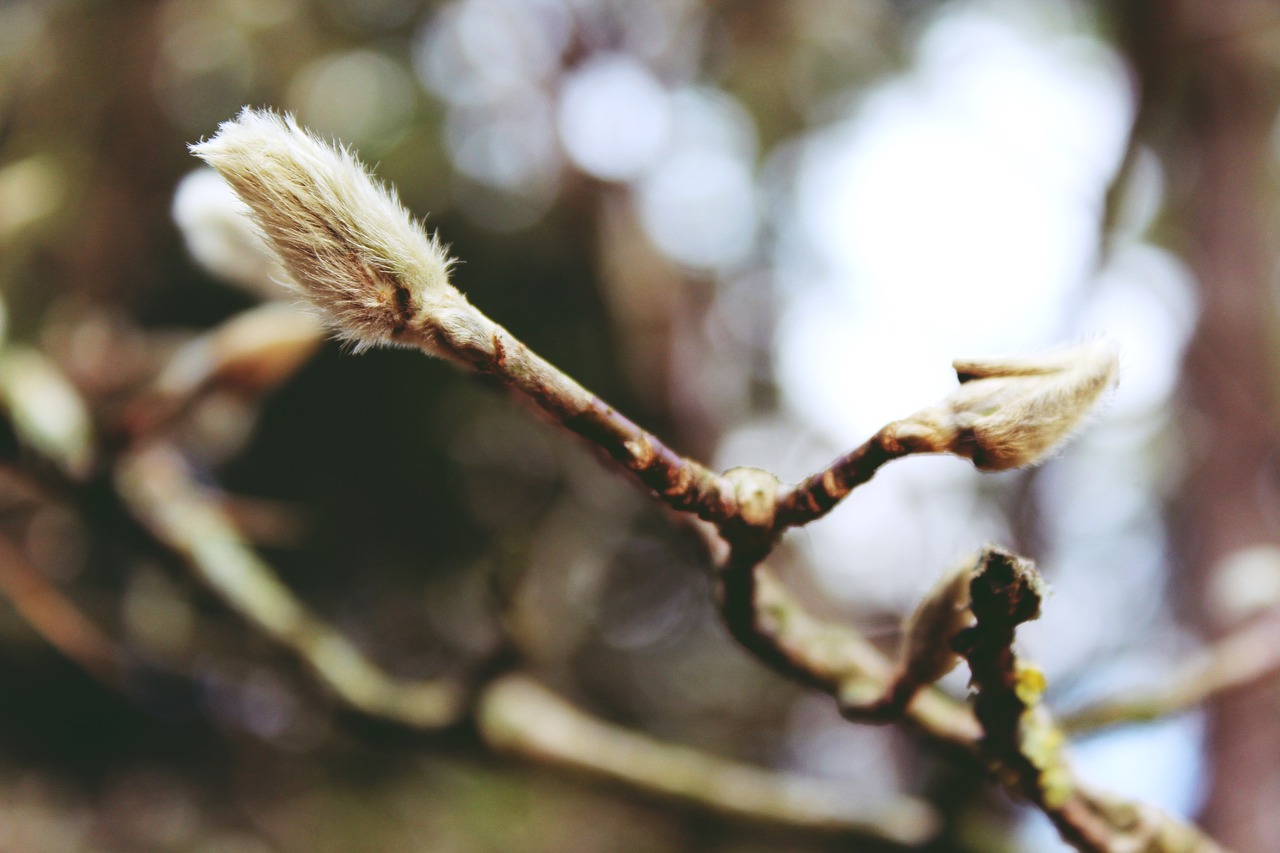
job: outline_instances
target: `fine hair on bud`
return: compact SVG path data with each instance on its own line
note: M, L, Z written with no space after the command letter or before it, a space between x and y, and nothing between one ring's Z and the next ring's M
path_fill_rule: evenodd
M1041 357L1014 359L957 360L954 365L962 385L944 401L953 438L947 450L970 458L982 470L1003 470L1038 463L1082 425L1099 401L1118 381L1118 359L1115 345L1102 339Z
M465 300L447 281L451 262L444 248L403 208L394 191L377 181L349 149L329 143L297 125L292 116L247 107L235 118L222 123L213 137L190 147L193 152L218 171L240 197L288 272L309 300L328 316L340 335L359 348L401 341L430 344L434 318Z

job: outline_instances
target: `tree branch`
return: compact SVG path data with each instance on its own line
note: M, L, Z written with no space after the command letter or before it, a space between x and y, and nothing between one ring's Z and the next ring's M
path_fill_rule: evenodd
M1146 722L1201 705L1219 695L1280 676L1280 620L1271 618L1242 629L1215 642L1167 675L1160 686L1146 692L1135 691L1134 695L1117 697L1091 705L1065 716L1062 721L1063 728L1072 732L1086 731L1118 725Z
M119 686L123 662L121 653L114 643L84 616L46 576L30 563L20 549L6 536L0 536L0 593L6 597L23 619L52 646L100 682L113 687Z
M921 844L932 838L939 824L932 808L919 800L904 797L869 809L852 802L838 783L766 771L713 756L691 748L665 743L591 717L525 675L507 675L486 686L478 703L477 720L483 739L496 750L563 767L574 768L644 792L687 803L739 820L853 835L909 847Z
M1192 827L1150 807L1134 805L1081 784L1063 754L1066 739L1040 700L1046 685L1040 670L1019 660L1012 647L1018 625L1038 617L1045 586L1030 561L989 545L974 568L971 584L971 605L977 623L958 638L956 646L969 662L976 691L974 710L983 727L982 750L995 765L1004 785L1018 791L1043 810L1068 842L1085 853L1112 853L1129 850L1176 851L1183 853L1225 853L1224 849Z
M898 714L936 741L980 753L996 764L1006 785L1044 809L1066 839L1084 851L1220 851L1194 829L1159 814L1091 792L1078 783L1062 755L1063 735L1040 704L1043 675L1019 663L1012 649L1016 626L1039 614L1040 582L1029 562L989 547L977 562L969 587L975 626L961 628L962 607L950 580L918 611L897 670L860 635L815 620L762 565L784 529L817 520L888 461L914 453L949 453L967 458L981 470L1002 470L1036 463L1064 441L1117 379L1115 347L1100 341L1040 358L956 361L959 387L940 403L888 425L861 447L794 487L786 488L769 472L741 467L719 475L675 453L538 356L471 305L447 280L452 259L346 149L335 149L281 116L247 109L194 150L223 174L247 204L293 278L355 345L405 344L495 378L569 430L597 446L668 505L715 523L730 553L716 574L721 613L731 633L745 648L785 675L833 694L849 717ZM969 661L978 695L973 713L926 686L954 660L943 645L952 640ZM177 524L157 512L170 539ZM288 631L258 616L287 640ZM200 555L182 536L194 560Z
M736 552L717 574L721 612L730 633L747 650L782 674L835 696L843 713L854 720L864 718L868 697L882 696L892 689L894 665L857 631L815 619L766 566L756 561L756 554ZM901 709L901 718L933 741L975 753L981 730L971 710L935 689L918 691Z
M448 680L412 682L397 680L373 664L349 640L306 608L275 576L270 567L248 546L215 497L196 485L179 451L161 442L123 456L117 465L116 482L118 491L137 519L159 540L183 558L195 574L247 620L281 644L293 650L340 699L361 712L423 729L441 728L458 722L465 708L462 686Z

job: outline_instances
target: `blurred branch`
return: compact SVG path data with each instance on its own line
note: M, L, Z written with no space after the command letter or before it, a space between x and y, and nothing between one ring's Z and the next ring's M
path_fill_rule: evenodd
M1203 704L1219 695L1280 676L1280 621L1273 618L1244 628L1215 642L1167 675L1159 687L1129 696L1119 696L1081 709L1062 718L1062 726L1069 731L1087 731L1117 725L1146 722Z
M812 616L767 567L740 553L719 572L722 616L736 640L755 655L785 675L836 696L843 713L852 719L864 719L867 697L883 696L893 689L893 665L873 644L853 629L824 622ZM975 753L981 730L971 711L964 705L931 688L915 694L898 713L881 715L878 719L901 718L935 741Z
M215 496L198 486L177 450L161 442L123 456L117 467L116 485L126 504L155 537L183 557L197 576L256 627L300 656L328 688L349 705L365 713L423 729L441 728L457 722L463 711L464 694L460 685L450 681L407 682L396 679L374 665L345 637L306 608L281 582L245 541Z
M937 827L930 809L908 798L874 813L850 807L836 785L744 767L685 747L672 746L598 721L520 675L510 675L480 688L476 714L482 737L496 749L601 775L642 791L671 797L736 818L813 830L846 832L904 845L923 843ZM242 538L216 497L199 488L175 448L157 444L125 457L119 464L118 487L127 504L156 537L184 557L199 577L261 631L294 650L336 696L362 713L422 729L433 730L463 720L469 706L462 687L452 682L408 682L387 675L370 662L333 628L309 612L275 577Z
M52 646L98 680L110 686L118 686L121 674L121 654L113 642L86 618L83 614L48 578L29 562L20 549L6 536L0 535L0 591L10 602L23 619Z
M740 820L855 835L905 846L921 845L933 836L939 823L930 806L916 799L904 798L869 809L851 801L839 783L770 772L718 758L691 748L667 744L591 717L524 675L507 675L487 686L478 704L477 719L482 736L494 749L555 765L579 769L641 791L681 801Z
M314 353L326 337L326 329L317 318L293 305L281 302L269 302L238 314L181 346L149 387L135 399L124 417L125 430L132 440L139 441L162 430L185 412L213 387L247 397L258 398L273 390L294 374Z

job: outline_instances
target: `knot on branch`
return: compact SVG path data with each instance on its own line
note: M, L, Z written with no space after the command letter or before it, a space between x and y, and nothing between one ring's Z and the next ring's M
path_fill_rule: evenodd
M730 511L722 527L729 540L772 538L776 529L778 499L781 483L777 476L763 469L748 467L738 467L724 471L723 478L732 488Z

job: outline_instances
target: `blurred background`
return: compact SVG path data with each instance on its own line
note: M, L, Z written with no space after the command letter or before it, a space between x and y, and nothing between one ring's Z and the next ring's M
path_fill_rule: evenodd
M681 451L719 466L758 465L794 481L953 387L952 357L1019 354L1107 335L1121 346L1122 384L1102 416L1060 457L1033 471L983 476L956 458L912 459L890 466L828 518L787 538L780 562L813 606L892 645L901 619L940 572L989 539L1034 556L1053 586L1044 617L1021 632L1026 654L1045 668L1055 709L1154 684L1206 641L1280 607L1280 465L1277 461L1276 235L1280 6L1258 0L1137 0L1122 4L1039 0L450 0L9 0L0 5L0 283L10 350L40 353L89 406L96 463L56 473L30 448L10 389L0 485L5 560L31 569L127 653L136 670L126 691L103 685L62 656L15 606L0 604L0 851L871 850L853 840L762 831L489 753L466 728L430 738L344 712L300 665L203 587L123 511L108 470L135 398L189 339L256 305L262 294L235 284L247 254L217 231L219 194L185 149L247 104L276 107L356 149L460 258L454 281L475 304L571 375ZM919 794L944 812L937 851L1064 850L1051 829L896 730L844 724L830 701L786 684L734 647L715 617L700 539L579 446L486 385L410 351L347 353L330 342L264 401L213 395L177 426L202 481L225 488L240 520L293 592L398 677L469 676L510 658L607 721L755 764L837 781L862 804ZM1194 820L1242 853L1280 848L1280 693L1266 685L1234 693L1209 709L1082 739L1075 749L1082 776ZM34 405L58 429L56 399Z

